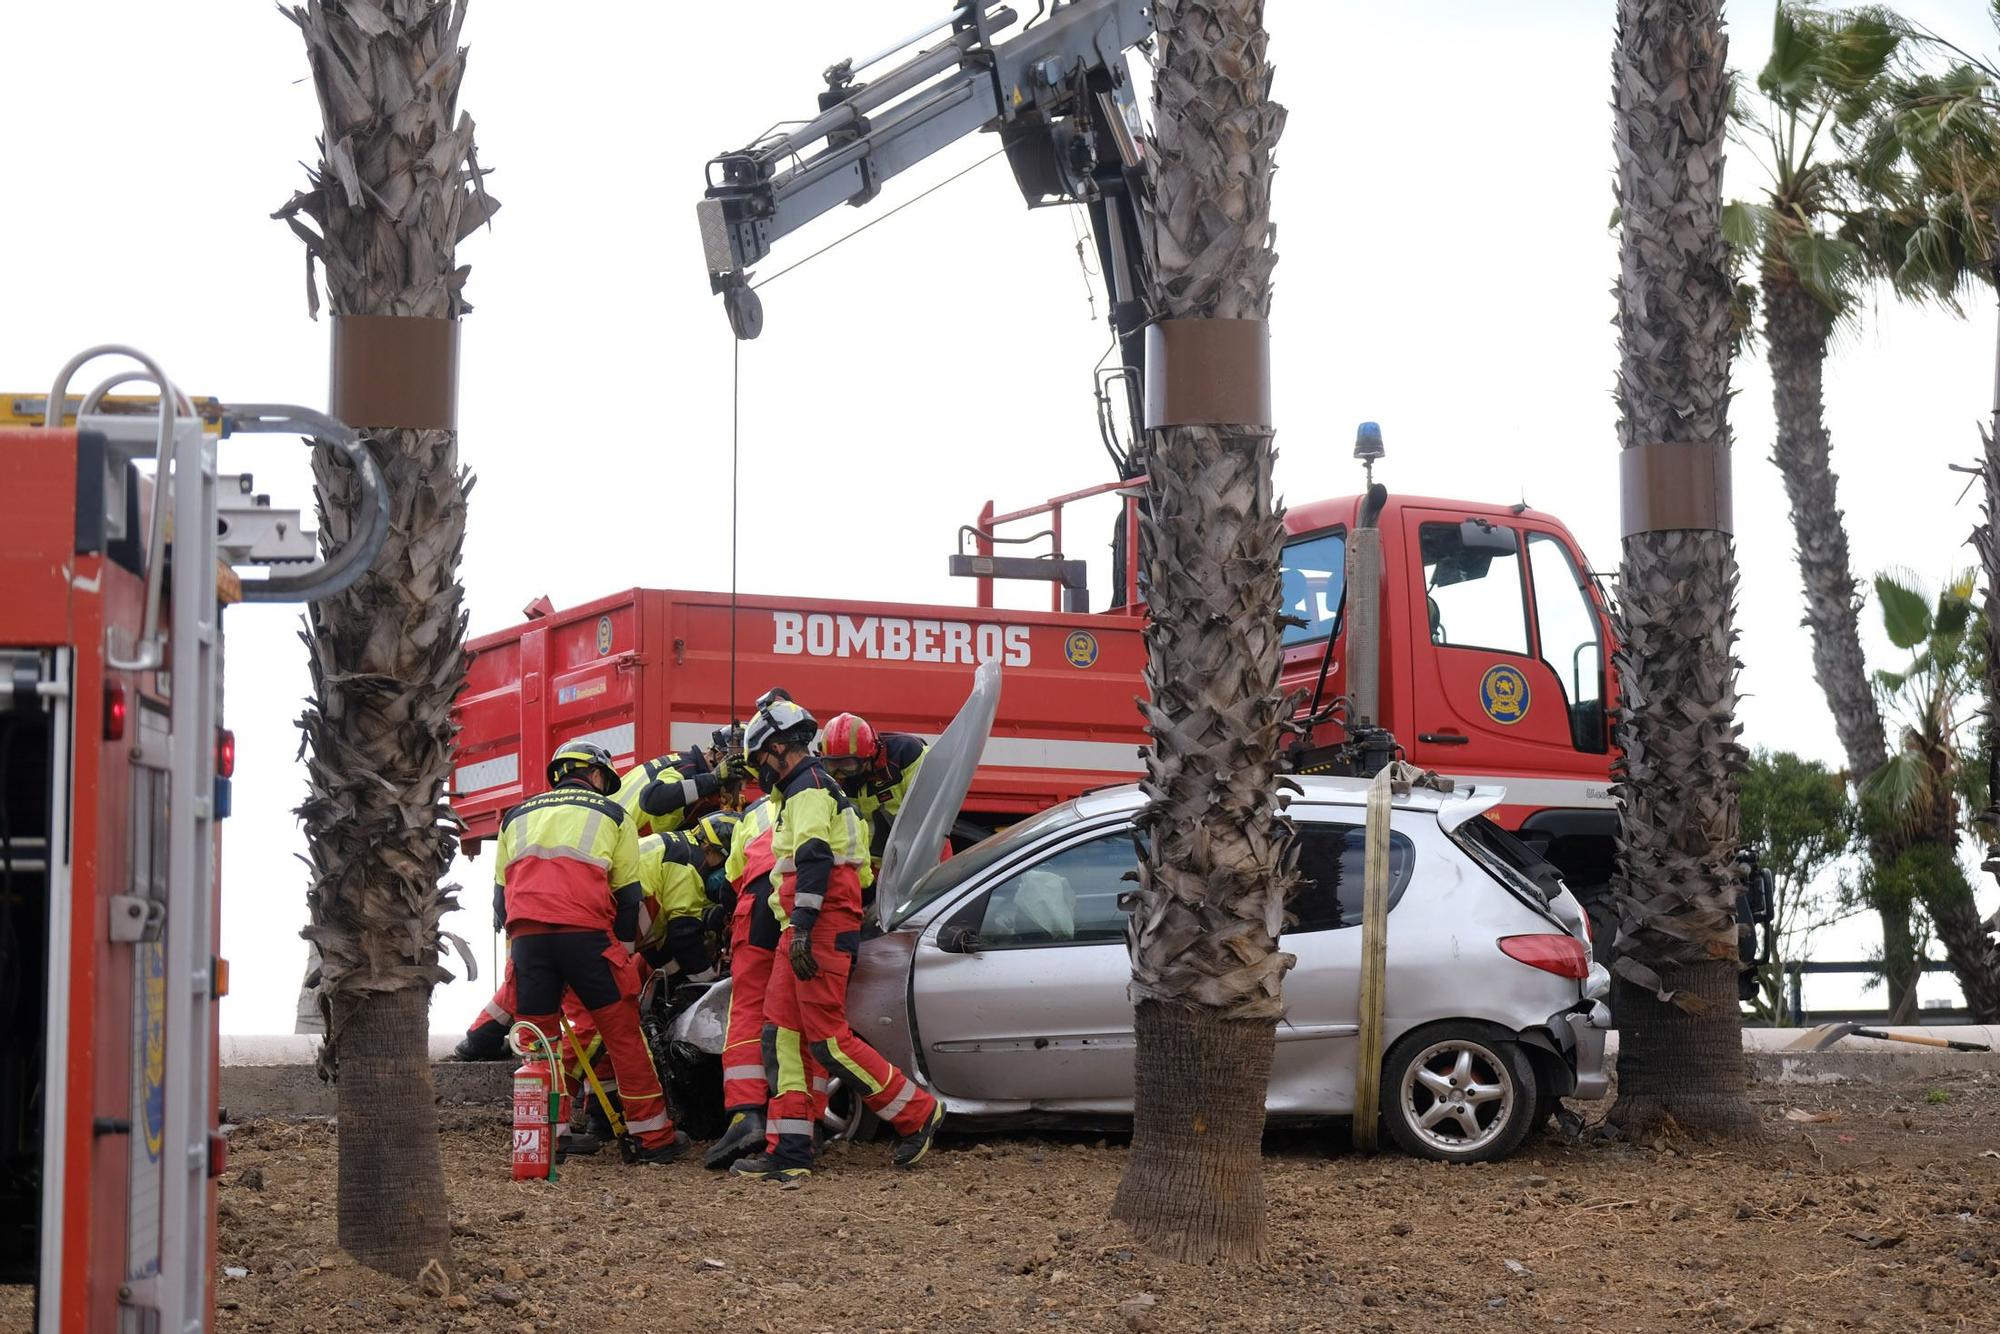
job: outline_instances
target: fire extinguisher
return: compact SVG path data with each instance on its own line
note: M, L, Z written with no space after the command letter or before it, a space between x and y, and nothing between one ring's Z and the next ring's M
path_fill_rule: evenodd
M518 1023L509 1034L510 1045L525 1061L513 1073L513 1128L512 1177L516 1180L553 1180L556 1176L555 1136L558 1126L568 1121L567 1092L549 1040L532 1024Z

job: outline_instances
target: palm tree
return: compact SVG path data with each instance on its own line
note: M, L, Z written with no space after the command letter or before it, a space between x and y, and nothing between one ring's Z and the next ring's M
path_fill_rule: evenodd
M1254 1258L1265 1236L1261 1135L1283 974L1293 958L1277 949L1292 877L1288 829L1272 814L1279 750L1290 712L1279 688L1282 518L1273 492L1273 435L1266 424L1174 425L1151 432L1146 534L1150 583L1146 714L1154 743L1143 785L1150 801L1140 819L1145 845L1129 926L1137 1048L1135 1141L1112 1211L1144 1241L1173 1258ZM1283 109L1271 101L1262 0L1160 0L1150 155L1152 279L1147 297L1156 316L1179 320L1264 320L1275 258L1269 213L1273 150L1285 123Z
M306 636L315 695L302 718L310 792L301 808L312 864L307 935L319 952L326 1032L321 1068L336 1084L339 1127L338 1235L341 1246L369 1266L412 1278L433 1261L450 1268L450 1234L427 1048L430 990L441 978L439 924L456 887L440 887L457 845L445 794L455 733L449 710L464 675L462 590L456 577L470 485L447 420L412 421L356 420L380 462L391 497L391 532L374 567L346 592L311 605ZM308 183L279 213L308 244L308 293L315 259L322 266L333 316L389 316L432 333L466 309L454 245L493 211L479 187L471 121L454 110L466 54L458 44L464 5L446 0L310 0L288 12L304 34L323 119L320 161ZM358 487L329 450L314 455L322 535L336 545L352 525Z
M1816 674L1832 715L1851 779L1859 788L1887 759L1884 731L1859 638L1860 595L1852 569L1824 415L1822 376L1830 339L1839 321L1853 317L1866 286L1885 269L1899 212L1891 203L1893 171L1862 172L1856 151L1893 104L1892 63L1902 36L1893 17L1873 9L1828 16L1781 2L1775 13L1772 55L1756 81L1761 101L1738 101L1739 134L1769 173L1762 200L1724 210L1730 241L1755 259L1758 272L1763 341L1772 376L1777 431L1773 454L1788 496ZM1883 926L1884 974L1892 1013L1904 1018L1915 1003L1917 952L1909 902L1887 892L1871 899ZM1900 853L1892 836L1870 840L1871 886L1887 886L1881 871Z
M1933 604L1912 578L1883 574L1874 581L1885 628L1892 642L1911 656L1902 670L1877 672L1876 681L1884 702L1902 720L1898 747L1863 789L1873 819L1898 833L1902 851L1887 869L1893 886L1925 904L1976 1023L1991 1023L2000 1017L2000 960L1974 902L1973 888L1958 855L1962 813L1986 806L1985 773L1966 745L1977 696L1985 676L1986 630L1973 602L1975 581L1968 570L1942 589Z
M1618 727L1619 859L1614 881L1620 916L1613 1005L1620 1031L1620 1094L1611 1119L1629 1135L1644 1135L1668 1117L1689 1131L1710 1134L1754 1134L1758 1121L1747 1100L1736 981L1737 773L1744 759L1737 739L1733 607L1737 574L1733 542L1714 513L1635 513L1628 500L1621 578L1620 678L1624 696ZM1733 282L1722 224L1722 180L1731 88L1719 0L1619 0L1613 88L1620 225L1618 431L1621 449L1669 468L1728 467Z

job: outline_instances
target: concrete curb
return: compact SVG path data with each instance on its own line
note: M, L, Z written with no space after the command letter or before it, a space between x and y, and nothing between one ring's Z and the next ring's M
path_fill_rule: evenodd
M1750 1029L1743 1034L1751 1079L1772 1084L1826 1085L1849 1082L1884 1083L1971 1072L2000 1073L2000 1054L1962 1053L1856 1037L1845 1038L1835 1049L1814 1054L1780 1051L1804 1029ZM292 1119L335 1115L334 1088L320 1081L312 1064L320 1039L306 1035L224 1037L221 1042L221 1101L230 1119L253 1116ZM431 1036L432 1079L440 1106L502 1109L509 1104L513 1060L467 1063L445 1060L458 1040L452 1035ZM1958 1026L1929 1028L1897 1028L1890 1031L1984 1043L2000 1050L2000 1026ZM1617 1034L1610 1038L1607 1063L1615 1072Z

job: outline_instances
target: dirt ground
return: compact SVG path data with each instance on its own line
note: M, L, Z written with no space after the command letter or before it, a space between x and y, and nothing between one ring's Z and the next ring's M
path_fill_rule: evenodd
M571 1161L556 1184L511 1182L505 1128L496 1116L448 1114L443 1134L456 1234L458 1285L444 1294L361 1271L334 1245L332 1128L324 1123L257 1122L236 1128L222 1188L220 1330L727 1331L1088 1329L1431 1330L1452 1322L1499 1330L1555 1325L1611 1331L2000 1329L2000 1073L1977 1072L1902 1087L1757 1085L1768 1138L1754 1149L1621 1145L1548 1133L1503 1165L1447 1168L1387 1153L1364 1158L1318 1135L1275 1133L1267 1147L1271 1253L1261 1266L1223 1269L1162 1263L1135 1249L1104 1216L1127 1155L1118 1139L1035 1136L948 1139L914 1172L892 1170L883 1143L840 1150L808 1186L792 1190L726 1179L692 1164L636 1170L607 1157Z

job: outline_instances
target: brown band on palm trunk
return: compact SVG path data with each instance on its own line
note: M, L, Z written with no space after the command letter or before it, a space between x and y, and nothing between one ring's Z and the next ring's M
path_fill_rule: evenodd
M453 319L370 315L336 315L333 321L329 411L341 421L356 428L455 429L459 324Z
M1622 536L1628 538L1641 533L1674 530L1706 530L1733 534L1730 452L1728 446L1709 442L1664 442L1638 445L1620 452Z
M1268 321L1251 319L1164 319L1147 326L1145 356L1145 426L1149 429L1180 425L1272 426Z

